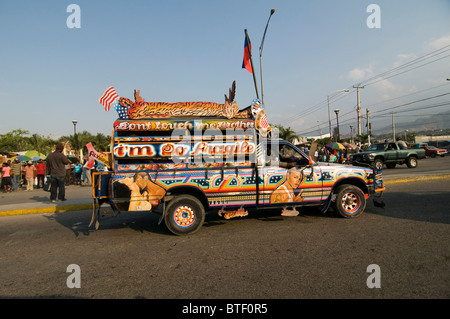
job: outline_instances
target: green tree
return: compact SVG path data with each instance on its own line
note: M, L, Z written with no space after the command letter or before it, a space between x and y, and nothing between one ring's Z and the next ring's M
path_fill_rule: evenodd
M36 134L33 134L28 138L29 150L34 150L44 154L47 155L52 151L53 147L56 143L54 140L49 137L45 137L35 133Z
M111 137L107 135L101 134L103 133L98 133L94 135L86 131L82 131L75 136L73 135L67 136L63 136L57 141L64 142L69 141L73 149L77 148L83 150L83 154L87 154L87 149L86 144L91 143L95 149L99 152L104 152L109 151L110 147Z
M279 138L287 141L292 142L296 139L298 139L299 141L300 138L296 133L294 130L289 127L286 128L281 125L277 124L273 126L276 128L278 128L279 132Z
M111 136L102 134L103 133L97 133L93 138L92 144L97 151L102 152L106 152L110 150L111 138Z
M29 142L26 136L30 133L28 131L20 129L16 129L0 136L0 151L5 152L17 152L26 151L29 146Z

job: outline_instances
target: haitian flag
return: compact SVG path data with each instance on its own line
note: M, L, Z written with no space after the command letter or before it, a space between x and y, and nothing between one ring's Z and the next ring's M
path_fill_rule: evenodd
M248 72L253 73L250 61L251 43L249 38L246 34L244 45L244 56L242 66L242 68L245 68Z

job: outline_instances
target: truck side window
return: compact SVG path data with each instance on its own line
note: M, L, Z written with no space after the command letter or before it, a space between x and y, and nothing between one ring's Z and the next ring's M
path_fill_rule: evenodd
M280 145L280 160L281 162L290 163L293 165L291 166L296 166L300 165L301 166L308 165L309 161L309 160L299 153L294 149L288 145Z

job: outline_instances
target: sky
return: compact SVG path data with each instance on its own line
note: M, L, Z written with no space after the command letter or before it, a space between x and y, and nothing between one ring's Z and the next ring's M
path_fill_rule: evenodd
M111 134L117 114L112 108L108 113L97 100L109 86L113 86L121 97L132 98L136 88L145 100L159 102L204 101L223 103L232 82L236 81L236 101L241 110L249 105L256 96L252 74L242 68L245 28L252 43L252 53L258 90L264 94L264 102L269 122L291 128L300 136L310 136L329 132L329 122L336 127L335 109L339 109L340 134L350 134L350 125L357 127L357 94L354 86L364 86L360 91L361 114L365 116L368 109L373 129L391 125L393 111L396 123L412 121L425 115L449 111L450 73L450 0L275 0L174 0L118 1L51 0L47 1L0 0L0 134L20 129L52 138L74 134L73 120L77 120L76 132ZM259 48L272 7L275 11L270 20L261 56ZM261 66L263 73L263 90L261 90ZM360 119L365 130L366 117ZM328 111L328 97L330 101L330 118ZM76 4L78 9L72 9L71 4Z

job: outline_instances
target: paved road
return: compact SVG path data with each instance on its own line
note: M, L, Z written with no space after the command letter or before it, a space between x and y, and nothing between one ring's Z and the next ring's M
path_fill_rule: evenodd
M450 175L450 154L449 156L434 158L428 158L418 161L418 167L411 169L404 165L398 165L393 169L383 168L383 176L384 180L389 181L396 179L403 179L412 178L420 176L428 177L434 175Z
M450 252L448 198L450 179L439 181L393 184L385 195L386 209L375 208L370 201L365 213L354 219L338 218L312 210L303 210L298 217L282 217L279 211L252 212L245 218L226 220L211 215L198 233L182 237L173 236L162 226L158 226L156 216L144 213L123 214L115 218L104 219L98 232L87 229L91 211L86 210L52 214L33 214L1 217L0 240L2 247L0 258L0 297L95 298L131 298L242 299L263 298L300 299L319 298L360 299L421 298L450 299L450 277L449 268ZM380 267L380 288L367 288L368 266L374 264ZM80 266L80 288L69 288L67 267L73 264Z

